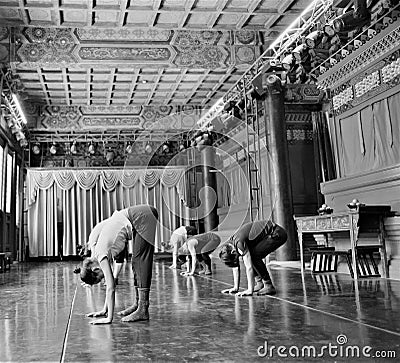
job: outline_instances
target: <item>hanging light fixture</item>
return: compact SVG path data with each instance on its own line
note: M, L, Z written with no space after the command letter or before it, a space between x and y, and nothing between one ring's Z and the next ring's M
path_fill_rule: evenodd
M95 152L95 148L93 142L91 141L88 147L88 150L89 154L93 155Z
M152 153L153 149L150 142L148 141L145 147L145 152L149 154Z
M53 156L54 155L57 153L57 147L55 143L53 142L51 147L50 148L50 152Z
M115 155L113 150L109 147L106 153L106 159L108 163L111 163L114 159Z
M184 141L181 141L179 147L179 151L182 151L186 149L186 146Z
M133 146L131 142L128 142L126 148L126 152L127 154L131 154L133 151Z
M76 140L74 140L70 148L70 150L71 154L75 154L77 153L77 149Z
M166 154L170 152L170 147L168 142L166 142L162 145L162 149L163 153L167 153Z
M36 155L40 154L41 148L40 150L40 145L39 143L35 143L32 147L32 152Z

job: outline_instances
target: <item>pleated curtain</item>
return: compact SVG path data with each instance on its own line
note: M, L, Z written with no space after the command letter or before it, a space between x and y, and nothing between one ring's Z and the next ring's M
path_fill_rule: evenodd
M398 164L400 161L400 120L399 116L400 112L400 92L370 105L353 114L338 120L337 127L339 131L339 138L338 142L339 150L339 161L341 169L341 177L351 176L366 172L380 169Z
M120 170L45 170L30 168L27 172L27 179L28 223L29 257L48 257L77 255L76 245L86 243L92 228L99 222L111 216L114 211L140 204L149 204L157 208L159 215L159 224L157 228L155 246L156 252L163 250L161 242L169 240L172 231L181 225L189 223L189 209L186 204L186 193L185 170L177 168L172 169Z

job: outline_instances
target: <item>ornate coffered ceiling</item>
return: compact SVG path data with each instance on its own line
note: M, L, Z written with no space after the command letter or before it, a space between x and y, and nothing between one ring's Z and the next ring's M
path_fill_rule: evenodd
M233 86L245 71L277 36L310 4L312 0L193 0L189 1L171 0L28 0L22 1L0 0L0 62L10 65L22 88L31 129L67 130L118 129L148 129L191 128L202 114Z

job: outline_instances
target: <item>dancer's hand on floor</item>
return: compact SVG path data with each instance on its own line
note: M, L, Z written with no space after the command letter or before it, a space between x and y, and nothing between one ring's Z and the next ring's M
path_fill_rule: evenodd
M106 316L107 314L108 313L103 310L98 312L93 312L86 314L86 317L97 317Z
M234 294L238 292L239 291L235 288L229 288L231 289L226 289L221 291L222 293L227 294Z
M109 324L113 321L107 317L105 318L104 318L96 320L91 321L90 324L94 325L103 324Z
M251 296L253 295L253 291L249 290L244 290L246 291L239 292L235 294L240 297L245 296Z

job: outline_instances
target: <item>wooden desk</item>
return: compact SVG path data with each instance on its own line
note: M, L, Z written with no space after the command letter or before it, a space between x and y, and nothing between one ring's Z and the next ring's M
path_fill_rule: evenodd
M303 217L294 217L297 225L300 248L301 270L303 274L305 266L304 260L303 239L303 233L323 234L339 232L349 231L350 240L351 262L355 279L359 278L356 259L357 255L358 239L360 233L376 233L378 243L370 247L378 247L381 255L382 268L383 272L383 277L388 277L388 270L386 250L384 234L384 217L391 215L391 207L384 205L368 205L359 207L354 209L350 209L346 212Z

